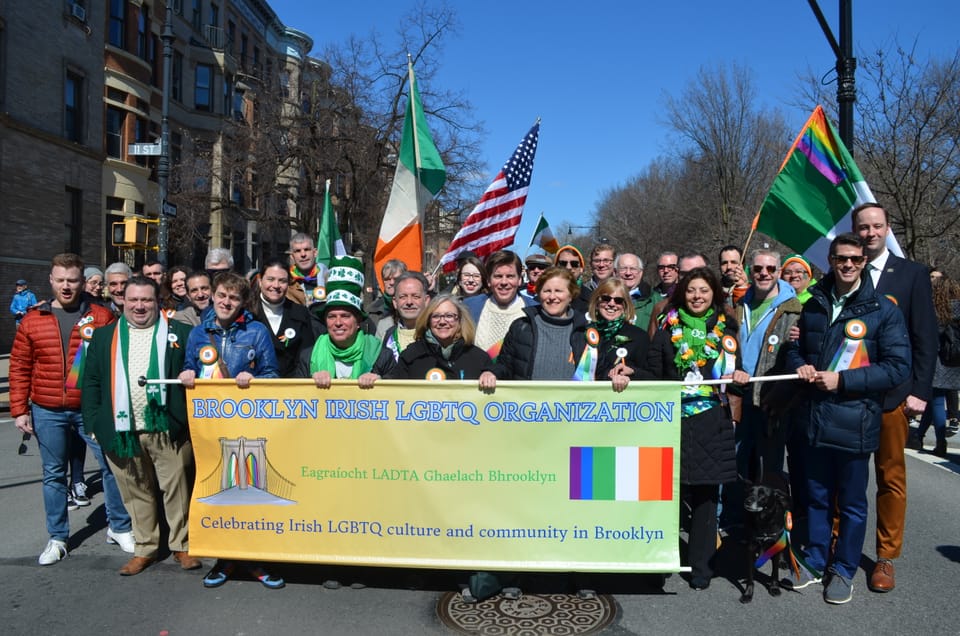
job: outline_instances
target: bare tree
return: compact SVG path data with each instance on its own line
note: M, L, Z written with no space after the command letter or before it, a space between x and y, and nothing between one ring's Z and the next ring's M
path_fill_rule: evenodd
M707 193L707 206L702 223L707 223L721 242L735 242L743 239L774 175L783 153L783 140L789 135L782 117L778 112L758 109L755 91L750 71L734 64L729 70L722 68L702 68L680 96L666 96L665 102L666 123L680 135L681 142L686 141L684 157L692 166L700 168L712 191Z
M906 254L914 259L956 271L960 263L956 248L960 218L960 51L947 58L918 59L915 41L909 50L895 45L862 56L859 60L858 99L855 109L858 116L854 146L855 159L875 195L888 211L892 226ZM808 73L802 86L803 105L821 102L835 118L836 111L834 96L825 94L824 85Z
M723 69L702 69L679 96L665 96L664 117L666 124L677 133L678 155L669 157L658 157L625 186L614 188L607 192L597 208L596 223L604 234L619 237L625 244L621 247L639 250L649 258L663 249L698 249L710 255L724 243L742 243L746 240L752 220L780 164L789 133L779 112L757 109L750 73L735 65L730 71Z
M345 103L354 105L362 114L360 123L371 131L373 142L369 147L365 161L355 163L357 193L366 192L365 206L351 211L361 243L369 248L374 245L389 193L382 175L392 178L409 94L407 55L412 59L421 98L432 136L447 169L446 184L437 198L434 214L463 209L468 201L475 201L485 184L476 182L476 176L483 171L478 158L482 126L474 120L472 107L462 92L444 88L435 78L443 59L443 46L446 39L456 34L458 26L455 11L446 5L434 7L421 2L399 23L394 39L396 44L389 48L381 34L373 32L365 38L351 37L345 43L328 47L324 55L333 70L331 84L344 95Z

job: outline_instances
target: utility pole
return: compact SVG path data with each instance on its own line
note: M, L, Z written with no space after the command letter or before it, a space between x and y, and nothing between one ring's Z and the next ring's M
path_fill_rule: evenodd
M838 77L837 97L839 113L839 135L852 157L854 153L854 139L853 108L856 97L855 77L856 59L853 55L852 34L852 0L839 0L840 39L838 44L816 0L807 0L836 56L836 69Z
M165 22L161 35L161 39L163 43L163 67L161 137L161 152L159 157L157 174L158 180L160 204L158 234L158 259L166 268L168 259L168 216L167 191L170 169L169 114L170 91L172 80L172 67L173 45L175 38L172 25L173 21L173 0L166 0Z

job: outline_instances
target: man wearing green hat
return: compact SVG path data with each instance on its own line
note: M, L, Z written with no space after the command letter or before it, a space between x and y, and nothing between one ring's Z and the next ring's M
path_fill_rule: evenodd
M337 256L331 264L326 287L326 301L321 316L328 332L317 339L312 350L304 351L300 361L300 377L313 377L318 388L329 388L333 379L356 379L371 369L381 350L381 342L373 335L361 332L360 326L366 315L363 310L362 296L364 280L362 261L352 256Z

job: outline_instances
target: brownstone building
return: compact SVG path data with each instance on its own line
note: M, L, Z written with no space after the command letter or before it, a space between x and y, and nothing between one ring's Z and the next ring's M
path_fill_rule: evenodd
M101 173L104 160L102 119L104 15L102 3L75 4L58 0L4 0L0 5L0 214L3 230L0 234L0 301L6 318L0 322L0 351L9 351L14 332L14 322L8 311L15 279L26 278L39 298L49 297L49 258L61 251L79 252L89 263L99 264L103 253L104 224Z

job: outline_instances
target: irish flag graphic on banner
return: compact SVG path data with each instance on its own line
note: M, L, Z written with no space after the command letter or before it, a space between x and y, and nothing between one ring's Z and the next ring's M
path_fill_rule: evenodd
M672 500L673 474L673 447L570 447L570 500L667 501Z

